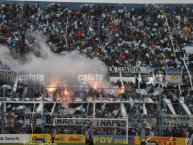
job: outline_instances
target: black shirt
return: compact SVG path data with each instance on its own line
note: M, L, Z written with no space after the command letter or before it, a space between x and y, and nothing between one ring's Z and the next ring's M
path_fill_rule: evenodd
M38 93L34 93L34 97L39 97L41 95Z

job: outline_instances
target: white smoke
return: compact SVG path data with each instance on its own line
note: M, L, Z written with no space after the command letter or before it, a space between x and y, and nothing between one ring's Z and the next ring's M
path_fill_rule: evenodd
M46 56L44 60L42 57L37 57L32 54L26 56L28 61L27 60L24 64L18 59L13 59L8 48L4 46L1 46L0 51L0 60L7 65L14 71L17 73L25 72L26 73L35 73L44 74L46 80L44 80L45 86L50 87L78 87L78 82L77 84L79 74L86 74L90 73L103 75L103 85L97 85L97 87L108 88L110 88L110 84L106 79L107 73L107 69L101 61L102 60L96 59L97 60L92 60L86 56L82 55L77 51L75 51L71 52L66 55L64 55L54 54L47 45L42 37L41 37L34 34L32 35L40 42L40 46L42 49L42 53ZM93 87L94 87L93 84L88 84Z

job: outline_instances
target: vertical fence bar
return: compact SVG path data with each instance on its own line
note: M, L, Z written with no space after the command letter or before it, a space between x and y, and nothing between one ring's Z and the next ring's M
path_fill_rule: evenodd
M101 101L101 116L102 118L103 111L102 98L100 98L100 94L99 93L99 97ZM102 89L101 87L100 90ZM105 109L104 108L104 110L105 110ZM95 109L95 111L96 111L96 110Z
M42 132L44 135L44 131L45 119L45 108L44 110L45 106L45 87L43 87L43 109L42 118L43 122L42 127Z
M2 130L2 134L4 134L4 130L5 118L5 88L3 88L3 117Z
M83 92L84 88L82 88L81 91L81 96L82 102L81 115L83 119ZM83 135L83 120L81 120L81 132Z
M64 106L63 107L64 102L64 99L66 99L65 96L64 92L65 94L65 88L63 88L62 91L62 103L61 107L62 111L62 115L65 115L63 114ZM66 104L68 105L69 108L69 106L68 103L65 103Z
M129 124L128 120L128 116L127 115L127 119L126 122L127 120L126 125L126 144L130 143L128 141L128 122Z
M122 118L122 90L121 90L120 103L120 118ZM122 135L122 120L120 123L120 135Z
M98 33L99 45L100 43L100 23L98 19Z
M180 116L181 109L181 105L183 105L179 102L178 106L179 104L179 114ZM183 102L182 101L182 103L183 103Z
M159 89L159 136L161 136L161 130L162 126L161 121L161 89Z

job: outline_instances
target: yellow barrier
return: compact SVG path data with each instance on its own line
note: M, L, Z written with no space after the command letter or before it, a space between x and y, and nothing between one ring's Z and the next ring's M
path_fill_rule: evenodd
M181 138L171 137L173 138L169 137L160 137L155 136L151 137L147 137L147 140L150 141L155 141L159 144L157 145L185 145L186 143L186 142L185 138ZM139 137L140 136L135 136L135 144L140 144L141 143Z
M65 143L85 143L85 139L84 135L65 135Z
M85 139L84 135L75 135L63 134L59 134L57 135L56 135L55 139L55 143L85 143ZM29 142L31 143L34 141L32 140L40 139L44 139L45 141L45 143L51 143L52 141L52 136L51 138L50 134L30 134L30 138Z

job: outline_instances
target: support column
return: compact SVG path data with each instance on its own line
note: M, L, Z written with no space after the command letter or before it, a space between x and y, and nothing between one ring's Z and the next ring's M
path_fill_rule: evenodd
M95 113L96 107L96 103L94 101L93 106L93 118L95 118Z

